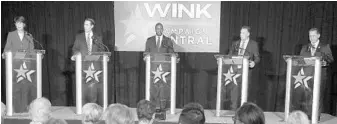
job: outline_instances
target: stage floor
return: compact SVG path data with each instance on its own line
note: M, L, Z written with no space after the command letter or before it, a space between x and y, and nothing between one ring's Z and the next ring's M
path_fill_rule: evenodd
M53 106L52 109L52 117L64 119L69 123L67 124L81 124L81 116L75 114L75 107ZM223 110L221 112L222 117L215 117L215 110L205 110L206 122L208 124L220 124L218 123L225 124L233 124L232 117L227 113L232 113L234 112ZM26 112L25 114L15 114L12 116L5 116L4 119L4 123L7 124L29 124L30 120L29 121L29 116ZM266 120L266 124L284 124L286 123L282 121L284 118L284 113L282 112L264 112ZM169 114L168 110L167 112L167 119L164 121L160 121L159 123L171 124L175 123L176 124L178 121L181 110L182 109L177 109L175 115ZM322 114L320 124L337 124L337 117L329 115L330 114ZM132 108L133 113L135 118L136 117L137 117L136 109Z

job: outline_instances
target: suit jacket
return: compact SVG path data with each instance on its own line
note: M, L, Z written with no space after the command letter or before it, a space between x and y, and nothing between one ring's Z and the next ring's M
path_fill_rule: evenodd
M75 42L73 48L72 47L73 54L75 54L79 52L83 55L83 56L88 55L88 46L86 40L85 33L81 33L77 35L76 36ZM95 37L92 41L92 48L91 52L97 52L104 51L104 47L99 44L102 43L102 38L95 33L93 33L93 37Z
M34 45L33 38L29 36L28 36L25 34L22 40L22 42L19 36L17 29L16 31L13 31L8 33L7 42L5 46L4 52L5 51L11 51L15 52L21 49L31 50L34 49Z
M158 50L156 43L156 36L149 37L146 42L146 45L145 52L156 53L173 53L174 51L173 44L171 39L163 35L163 36L160 48Z
M259 50L257 42L253 40L249 39L249 41L247 45L245 50L244 55L249 56L249 58L247 58L251 61L254 61L256 66L260 61ZM231 47L229 53L229 55L238 55L238 51L239 51L238 47L240 46L240 40L236 41L231 45Z
M330 45L328 44L323 43L320 41L318 45L314 54L314 56L321 56L323 60L324 60L327 62L327 66L328 65L334 61L330 47ZM300 55L303 56L311 56L311 47L310 49L311 43L307 43L309 44L304 45L301 50Z

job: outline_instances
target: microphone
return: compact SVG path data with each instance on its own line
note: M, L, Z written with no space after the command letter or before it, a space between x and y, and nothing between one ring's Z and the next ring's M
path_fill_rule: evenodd
M111 52L110 51L107 46L102 43L97 41L98 38L93 35L92 38L95 43L101 45L99 46L103 46L107 51L107 52Z
M25 34L31 38L32 38L33 42L35 42L40 45L40 46L43 50L44 48L40 42L34 39L35 38L31 35L33 34L31 34L26 31L25 30ZM30 41L30 40L29 39L29 41Z

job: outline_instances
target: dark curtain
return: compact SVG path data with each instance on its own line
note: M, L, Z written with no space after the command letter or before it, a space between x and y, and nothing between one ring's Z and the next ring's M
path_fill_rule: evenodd
M18 15L24 15L27 19L27 31L34 35L35 39L39 41L47 51L43 60L43 95L51 100L53 105L72 106L76 104L72 95L75 91L74 68L74 62L70 61L71 49L75 39L75 35L83 30L83 22L86 17L90 17L95 19L96 23L94 30L102 35L104 42L110 49L112 53L108 66L109 66L108 79L109 103L122 103L132 107L136 107L136 103L140 100L145 98L145 64L143 60L142 52L120 52L114 51L114 2L1 2L1 27L2 51L5 45L8 32L15 30L13 18ZM321 42L331 44L333 55L337 60L337 2L221 2L220 54L226 54L230 45L233 41L238 39L241 26L248 25L252 28L251 35L251 39L256 40L260 45L261 62L254 68L253 78L249 90L249 101L257 103L260 107L266 111L284 111L285 81L286 64L282 56L286 54L290 55L299 54L301 46L309 42L308 37L308 31L312 26L321 29ZM185 104L191 102L198 102L208 109L215 109L217 65L213 55L219 53L179 53L180 62L177 66L177 107L181 107ZM336 110L337 88L337 81L336 69L333 69L325 91L324 112L335 114ZM2 59L2 76L1 85L2 101L5 102L5 61ZM337 68L336 61L330 68Z

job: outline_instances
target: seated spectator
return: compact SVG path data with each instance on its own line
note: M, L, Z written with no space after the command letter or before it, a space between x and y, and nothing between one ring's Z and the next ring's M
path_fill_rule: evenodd
M45 124L67 124L67 122L65 120L61 119L56 119L52 118L48 120Z
M6 108L5 104L1 102L1 123L3 123L4 118L2 117L6 115Z
M104 111L103 115L103 119L105 122L105 124L134 124L134 119L133 115L131 111L126 105L120 104L116 103L118 104L113 104L109 105L109 107Z
M32 101L29 106L29 112L32 122L31 120L30 124L44 124L52 118L50 118L51 108L51 104L49 100L43 97L39 98L38 98Z
M194 102L190 102L192 103L189 103L185 105L184 105L183 109L188 108L197 108L201 110L203 113L204 111L204 109L202 105L198 103Z
M140 101L139 101L137 105L137 112L138 120L139 120L138 124L152 124L152 123L154 119L155 107L156 107L155 104L150 101L144 99Z
M200 108L200 106L194 103L189 105L193 105L191 106L187 105L187 108L185 105L185 107L182 111L180 115L178 124L204 124L205 122L205 117L204 113ZM193 106L196 105L198 106Z
M82 115L82 124L98 124L100 121L103 111L102 107L95 103L88 103L84 105L82 109L83 110Z
M237 110L235 116L233 118L234 124L265 124L265 117L263 112L261 108L259 108L256 104L248 102L246 102Z
M291 112L287 120L286 119L286 124L310 124L310 122L307 115L303 112L301 111L295 111Z

